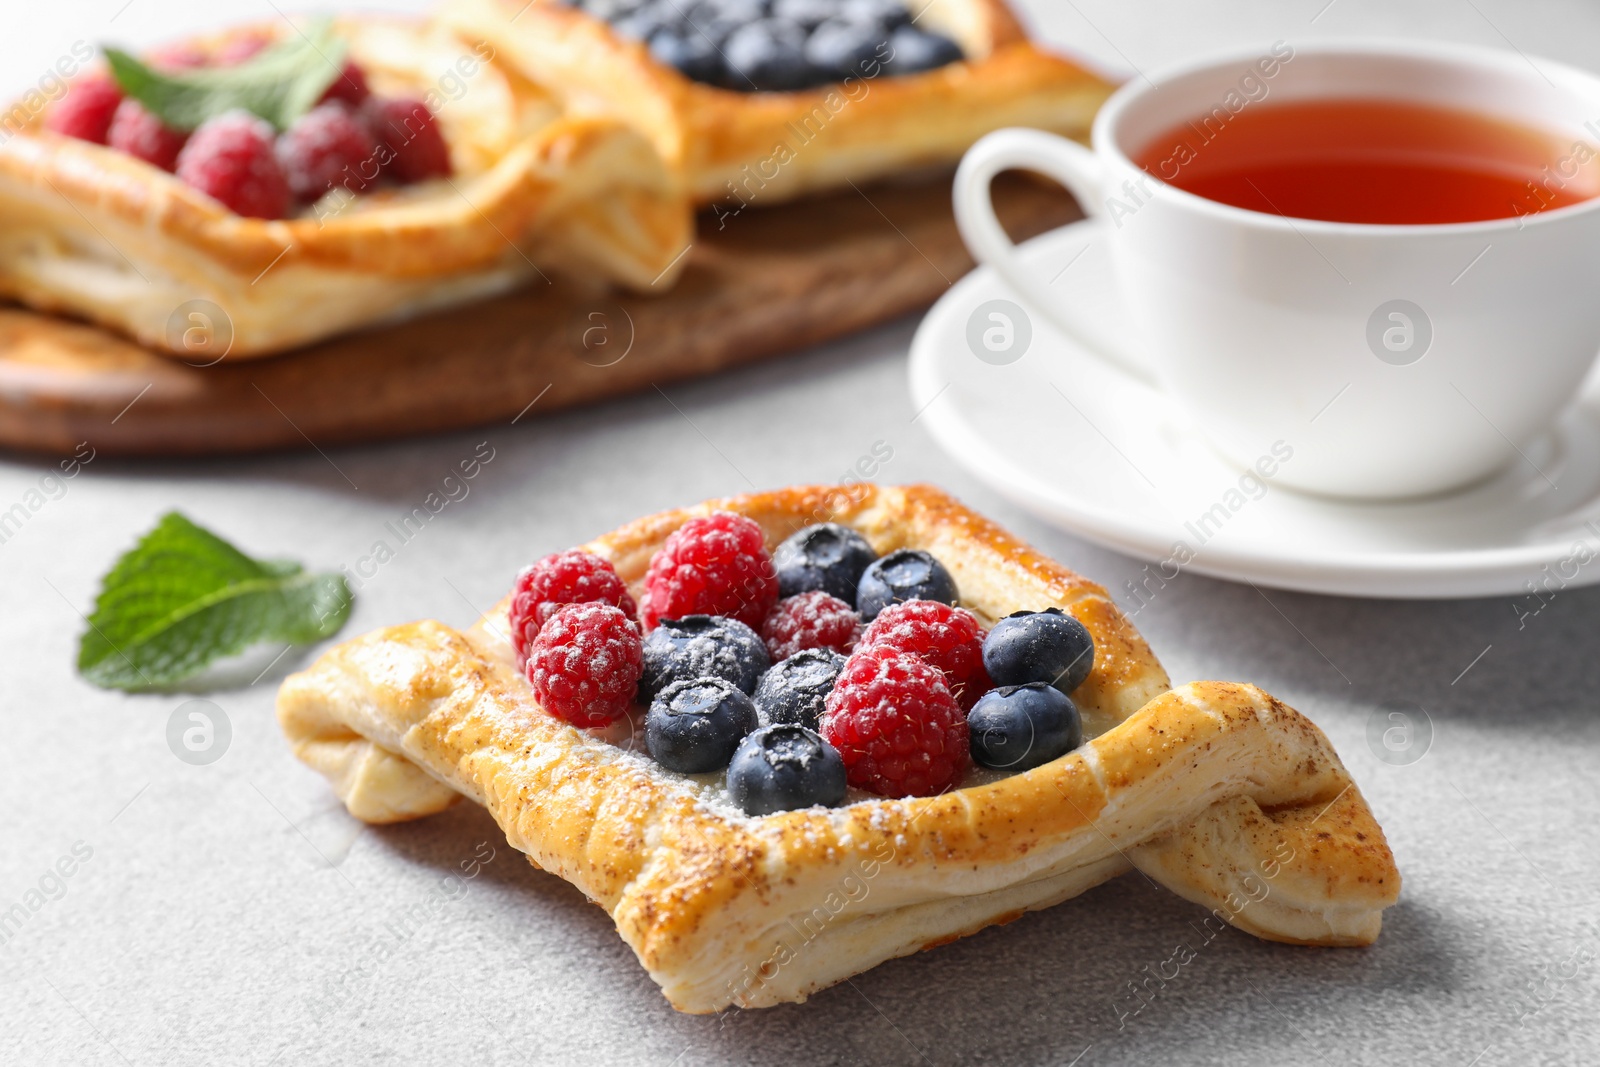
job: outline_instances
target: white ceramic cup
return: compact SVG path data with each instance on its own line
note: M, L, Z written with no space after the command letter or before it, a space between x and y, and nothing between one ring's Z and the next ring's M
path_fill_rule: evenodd
M1089 216L1074 225L1103 227L1117 285L1137 334L1128 348L1225 456L1246 469L1285 441L1294 451L1274 480L1314 492L1353 497L1394 498L1445 491L1484 478L1512 461L1528 463L1524 446L1552 424L1577 391L1600 348L1600 198L1542 211L1531 193L1526 215L1442 225L1372 225L1294 219L1229 206L1177 189L1132 162L1155 137L1182 122L1206 118L1219 128L1242 109L1304 99L1375 98L1448 106L1555 132L1575 149L1600 143L1600 78L1560 64L1489 49L1441 44L1359 43L1292 47L1280 43L1134 79L1110 97L1093 124L1093 151L1038 130L1001 130L980 140L964 158L954 185L955 213L966 244L1034 308L1092 351L1096 346L1044 276L1026 266L996 219L988 188L994 175L1011 167L1036 171L1062 182ZM1577 151L1556 161L1585 182L1599 166Z

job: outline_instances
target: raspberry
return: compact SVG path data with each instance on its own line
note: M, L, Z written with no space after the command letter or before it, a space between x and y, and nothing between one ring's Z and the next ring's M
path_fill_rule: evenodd
M178 157L176 175L190 186L213 198L238 215L268 219L281 218L289 207L289 187L275 154L272 126L244 110L234 110L205 122L193 133Z
M569 604L556 611L541 629L529 649L525 672L536 699L547 712L577 727L604 726L626 713L633 699L642 667L641 637L633 620L617 607L596 603Z
M175 168L177 158L187 139L187 135L164 125L160 119L133 98L125 98L117 108L107 136L107 145L170 172Z
M321 102L340 101L352 107L358 107L371 95L369 86L363 69L352 60L347 60L338 77L331 83L321 99Z
M778 580L767 551L763 531L753 520L728 512L691 519L668 537L651 561L646 578L641 617L647 629L654 627L660 619L700 614L735 618L759 632L766 615L778 599Z
M219 67L235 66L253 58L269 46L273 42L269 36L258 32L250 32L233 36L219 47L212 58L212 62Z
M49 110L45 120L46 127L57 133L98 144L105 144L114 115L123 98L121 90L108 75L92 75L77 80L70 84L67 94Z
M184 42L160 48L147 57L147 62L152 66L164 71L177 72L204 68L210 65L211 57L201 47L191 42Z
M966 718L946 685L942 674L917 656L884 645L852 654L827 700L821 735L841 753L850 785L881 795L893 797L935 795L957 785L968 765L970 745Z
M372 136L389 150L384 166L385 171L403 184L450 175L451 169L448 148L432 113L422 102L414 99L391 99L369 97L362 107L363 117Z
M828 649L847 654L853 649L861 635L860 618L849 604L820 590L811 590L779 601L763 625L761 634L775 663L805 649Z
M544 625L560 608L570 604L597 602L619 608L631 619L638 613L635 603L609 561L575 549L546 556L523 570L515 582L509 611L512 640L518 664L525 664L529 648Z
M944 674L947 684L963 709L968 711L992 685L983 663L983 644L985 633L975 616L965 609L927 600L911 600L888 605L867 628L860 641L860 648L890 647L919 656Z
M364 127L344 104L335 102L320 105L298 119L277 141L276 154L295 199L305 202L315 201L341 180L354 192L360 192L368 183L361 175L364 163L370 172L376 150L375 143Z

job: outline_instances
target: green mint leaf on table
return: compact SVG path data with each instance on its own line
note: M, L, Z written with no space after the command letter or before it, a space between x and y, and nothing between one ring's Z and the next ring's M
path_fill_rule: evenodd
M78 670L89 682L105 688L144 690L169 687L197 673L216 660L268 640L306 645L336 633L348 618L353 597L343 577L338 573L307 574L297 562L255 560L176 512L170 512L115 564L107 575L79 647Z
M118 48L102 48L113 77L125 94L137 100L172 129L190 132L207 120L240 108L263 118L281 132L313 107L330 85L342 74L346 45L332 33L330 20L324 19L233 67L161 72Z

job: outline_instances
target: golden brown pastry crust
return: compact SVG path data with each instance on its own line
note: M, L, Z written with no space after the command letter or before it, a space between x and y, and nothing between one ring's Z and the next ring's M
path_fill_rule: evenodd
M1132 867L1213 911L1215 918L1269 939L1320 945L1366 944L1378 935L1382 910L1396 900L1400 881L1382 832L1323 734L1306 719L1254 687L1206 681L1173 691L1143 640L1097 586L1049 560L933 488L798 488L716 501L639 520L585 547L609 558L635 588L656 546L688 517L723 507L761 523L772 543L812 521L839 521L862 531L880 552L901 546L928 548L954 571L967 605L988 621L1020 608L1062 607L1087 624L1098 643L1094 671L1077 693L1091 741L1040 768L930 798L864 799L837 809L806 809L751 820L727 805L713 780L672 774L628 748L628 722L605 737L568 727L539 709L511 660L503 603L465 634L431 621L386 629L336 647L279 691L279 719L298 756L328 776L354 815L390 822L441 810L459 792L483 804L533 864L569 880L604 908L677 1009L696 1012L797 1000L869 967L1067 898Z
M401 19L343 19L337 27L378 92L439 95L439 80L465 58L474 71L458 99L447 101L438 114L456 171L451 178L344 198L334 193L300 217L273 221L239 217L173 176L113 149L56 135L44 128L42 114L0 146L0 293L42 309L80 315L183 357L195 354L170 344L169 319L180 304L203 298L223 309L233 328L228 359L252 358L356 328L488 295L558 270L641 288L669 284L693 229L688 202L647 141L615 120L567 117L549 95L443 28ZM277 33L281 28L246 27L234 33Z
M1093 73L1033 45L1002 0L936 0L915 4L920 22L949 34L969 58L936 70L898 77L885 75L795 92L738 93L695 82L653 59L644 43L623 39L601 20L552 0L446 0L438 17L467 37L487 41L531 77L581 111L620 116L653 139L663 158L678 169L697 203L775 203L811 192L934 165L952 164L983 134L1005 126L1033 126L1086 140L1093 115L1114 87Z

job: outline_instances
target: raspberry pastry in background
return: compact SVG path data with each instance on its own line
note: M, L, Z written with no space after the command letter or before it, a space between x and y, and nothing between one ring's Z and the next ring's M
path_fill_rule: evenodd
M362 65L356 59L338 60L349 45L330 31L277 44L252 31L207 49L196 43L153 56L148 64L119 51L110 51L111 73L90 75L69 89L63 102L45 115L44 125L50 131L111 148L171 173L240 216L273 219L284 217L331 194L344 198L389 184L407 185L452 174L449 150L430 106L414 96L374 97Z
M877 964L1062 901L1133 868L1226 923L1266 939L1305 945L1369 944L1400 888L1382 831L1326 737L1306 718L1253 686L1201 681L1174 689L1140 634L1101 589L932 488L854 485L748 494L644 518L523 570L507 599L464 633L428 621L393 627L336 647L280 688L279 720L297 756L325 775L353 815L377 823L423 817L467 796L485 805L515 847L601 904L675 1007L691 1013L792 1002ZM850 879L870 884L870 893L842 895Z
M613 120L567 118L558 102L497 62L493 48L427 24L394 19L352 18L294 26L273 23L186 41L141 58L107 48L105 68L83 71L41 114L13 108L0 152L0 293L42 309L83 316L192 361L261 356L343 332L483 297L559 272L640 288L669 284L693 225L687 203L646 139Z

